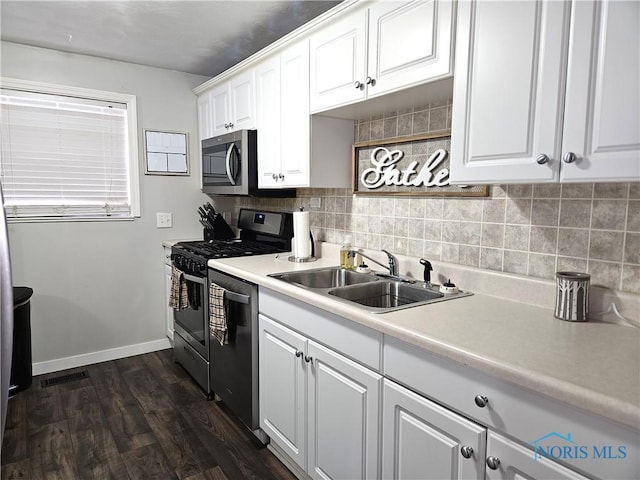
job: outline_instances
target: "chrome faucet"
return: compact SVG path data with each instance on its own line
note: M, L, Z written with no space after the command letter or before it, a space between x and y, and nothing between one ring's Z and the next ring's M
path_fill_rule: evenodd
M382 249L381 251L387 255L388 259L388 265L383 264L369 256L361 252L354 250L349 250L350 254L354 256L359 255L366 258L371 261L380 266L389 270L389 275L392 277L399 277L399 271L398 262L396 257L386 250Z

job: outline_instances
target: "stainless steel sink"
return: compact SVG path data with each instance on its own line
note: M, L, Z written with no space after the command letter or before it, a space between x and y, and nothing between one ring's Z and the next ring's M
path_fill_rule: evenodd
M320 268L319 269L272 274L268 276L288 282L316 289L326 289L379 281L378 277L369 273L360 273L338 267Z
M397 281L380 281L382 282L360 285L349 288L339 288L329 291L328 294L368 307L376 309L396 309L412 305L418 303L425 303L444 298L444 294L438 292L431 289L422 287L418 285Z
M360 273L338 267L329 267L317 269L288 272L268 275L271 277L312 290L319 294L360 307L374 313L385 313L407 308L473 295L471 293L461 291L455 294L440 294L438 285L429 285L409 279L399 279L382 276L372 273Z

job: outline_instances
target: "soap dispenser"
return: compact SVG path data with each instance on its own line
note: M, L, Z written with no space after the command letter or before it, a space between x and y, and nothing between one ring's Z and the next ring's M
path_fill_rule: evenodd
M353 269L354 264L353 263L354 261L351 252L352 247L350 241L349 237L346 237L344 241L340 250L340 267L347 269Z

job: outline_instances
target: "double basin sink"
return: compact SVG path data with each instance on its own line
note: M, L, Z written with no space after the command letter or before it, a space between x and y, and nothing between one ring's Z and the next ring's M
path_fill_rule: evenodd
M452 294L442 294L437 287L412 280L396 278L373 273L362 273L338 267L329 267L317 269L273 274L268 276L309 289L328 296L360 306L374 313L383 313L397 310L472 295L462 291Z

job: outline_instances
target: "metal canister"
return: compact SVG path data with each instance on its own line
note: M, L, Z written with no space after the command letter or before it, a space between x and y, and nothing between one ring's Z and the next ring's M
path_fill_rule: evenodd
M580 322L588 320L589 295L590 275L585 273L573 272L556 272L556 286L557 284L555 311L554 315L556 318L568 321L576 321Z

